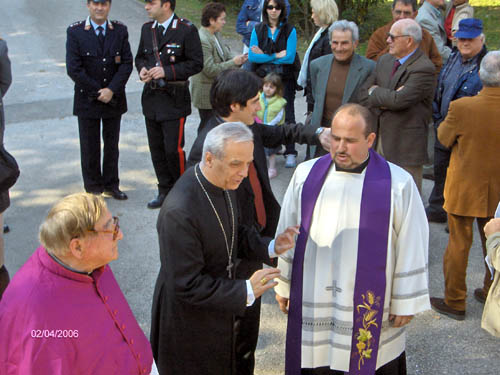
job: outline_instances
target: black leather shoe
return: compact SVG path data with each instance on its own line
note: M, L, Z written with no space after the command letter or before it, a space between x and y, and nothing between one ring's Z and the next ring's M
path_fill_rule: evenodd
M430 297L430 302L433 310L439 313L447 316L453 319L461 321L465 319L465 311L457 310L454 309L450 307L445 303L443 298Z
M6 223L3 227L3 233L7 233L10 232L10 229L8 225Z
M106 190L103 192L103 196L106 197L111 197L117 200L127 200L128 198L128 196L123 192L117 188L115 189L110 190Z
M477 301L483 304L485 304L486 299L487 295L486 294L483 290L482 288L478 288L474 290L474 296Z
M432 210L429 205L425 210L427 218L429 222L442 223L446 223L447 221L447 215L445 211L444 210L441 212L437 212L433 210Z
M150 209L154 209L161 208L162 205L166 197L166 194L160 193L158 196L149 202L148 201L147 207Z

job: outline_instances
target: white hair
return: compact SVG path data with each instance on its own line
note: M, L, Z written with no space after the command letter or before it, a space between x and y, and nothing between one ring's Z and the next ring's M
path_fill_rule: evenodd
M482 60L480 66L479 74L482 82L484 86L491 87L500 87L500 50L488 52Z
M357 42L359 39L359 31L358 27L355 22L344 20L340 20L335 22L329 27L329 31L330 43L332 40L332 32L338 30L343 32L347 31L351 31L352 39L353 43Z
M415 43L419 44L422 40L422 31L421 27L417 22L412 19L403 19L396 22L397 23L401 23L401 31L403 35L407 35L411 37L414 41Z
M225 149L226 143L230 141L238 143L244 142L253 141L253 134L247 125L240 122L227 122L217 126L208 132L203 145L203 155L209 152L215 156L219 160L224 158ZM202 161L203 164L204 157Z

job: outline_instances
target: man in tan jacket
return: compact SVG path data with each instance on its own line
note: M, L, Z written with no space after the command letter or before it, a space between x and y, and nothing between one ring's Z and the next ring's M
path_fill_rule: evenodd
M447 116L438 129L438 140L446 147L451 148L451 157L446 180L444 193L445 201L444 208L448 214L448 220L450 233L448 245L444 255L443 266L445 285L445 298L431 298L431 304L434 310L457 320L464 320L467 292L466 281L466 271L469 251L472 243L472 225L476 218L485 257L486 253L484 226L491 219L500 200L500 160L499 156L500 136L500 56L500 51L494 51L489 53L482 59L479 74L484 87L477 96L461 98L451 102ZM491 273L485 264L485 275L482 288L475 289L474 295L477 300L484 303L491 284Z

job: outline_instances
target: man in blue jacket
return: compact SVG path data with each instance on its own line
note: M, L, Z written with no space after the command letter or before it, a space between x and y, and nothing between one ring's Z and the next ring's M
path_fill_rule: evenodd
M483 87L478 74L481 60L488 51L484 45L485 39L483 32L482 20L470 18L460 21L458 30L455 35L458 40L457 44L458 50L453 51L440 73L433 105L433 112L434 128L436 132L440 124L445 118L448 112L450 102L465 96L476 96ZM443 194L446 177L446 173L449 163L451 152L438 141L436 136L434 148L434 186L429 199L429 205L426 209L428 221L443 223L447 221L447 214L443 208L444 200Z
M74 114L78 117L81 157L81 165L85 191L89 193L105 195L120 200L126 200L128 196L119 189L118 166L119 151L118 147L121 117L127 110L125 87L133 68L133 59L130 48L126 26L117 21L108 21L108 16L111 6L111 0L87 0L89 15L86 20L77 22L69 26L67 30L66 59L67 73L75 83ZM101 122L104 147L103 161L101 170L100 142Z

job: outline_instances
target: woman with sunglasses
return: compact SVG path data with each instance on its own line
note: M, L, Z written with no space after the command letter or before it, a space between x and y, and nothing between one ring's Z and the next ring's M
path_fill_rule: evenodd
M86 193L80 193L65 197L53 206L40 228L39 237L42 244L16 274L6 290L0 304L0 373L53 375L74 374L156 374L149 342L137 322L108 264L118 258L118 243L123 237L117 217L112 217L102 197Z
M262 19L262 23L256 26L252 32L250 40L249 61L253 63L252 70L262 78L272 72L277 73L280 77L283 83L284 89L284 98L288 101L285 110L285 123L295 123L294 105L296 86L296 74L298 70L294 66L300 63L296 53L297 41L297 37L295 28L287 22L286 12L286 8L284 0L264 0ZM286 167L294 168L296 165L296 157L295 144L287 144L285 153L286 157Z

